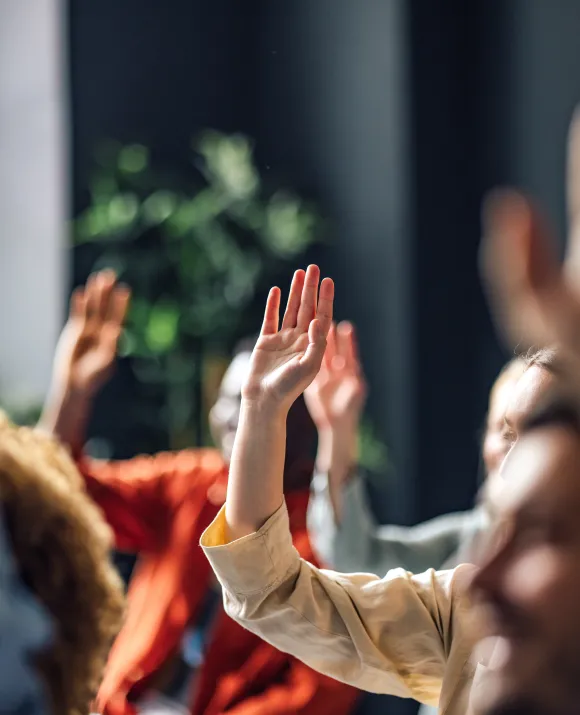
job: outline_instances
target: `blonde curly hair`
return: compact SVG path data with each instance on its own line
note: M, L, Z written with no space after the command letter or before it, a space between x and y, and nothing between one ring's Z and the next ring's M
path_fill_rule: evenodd
M111 533L100 512L85 492L81 477L65 450L49 437L33 429L15 426L0 412L0 501L5 513L6 526L22 578L52 616L54 633L52 645L37 657L36 664L46 684L54 715L86 715L99 684L109 648L121 624L124 607L123 586L110 558Z

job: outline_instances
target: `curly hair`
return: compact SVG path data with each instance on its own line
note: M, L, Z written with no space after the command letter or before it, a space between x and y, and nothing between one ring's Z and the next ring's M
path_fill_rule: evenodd
M0 412L0 499L5 513L7 529L22 579L52 616L54 633L51 645L36 656L35 663L46 685L53 713L60 715L86 715L99 684L110 645L120 627L124 610L124 599L122 583L110 560L111 534L100 512L85 492L81 477L65 450L49 437L33 429L13 426Z

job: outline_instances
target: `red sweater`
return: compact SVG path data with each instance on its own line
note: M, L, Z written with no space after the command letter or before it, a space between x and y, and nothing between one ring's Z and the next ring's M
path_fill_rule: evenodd
M149 681L179 648L185 629L199 618L205 595L212 582L212 572L199 545L200 536L216 515L219 508L207 498L210 486L227 481L226 468L218 452L210 450L194 450L137 458L122 462L105 462L83 459L79 465L89 492L103 511L115 534L117 549L139 553L139 560L129 588L127 618L112 648L96 704L97 710L105 715L133 715L135 711L129 700L139 696L147 687ZM193 715L346 715L352 710L359 691L315 672L297 660L278 651L232 621L220 609L210 634L205 658L199 674L192 710ZM316 563L307 533L306 518L309 494L307 489L290 493L286 498L295 546L303 558Z

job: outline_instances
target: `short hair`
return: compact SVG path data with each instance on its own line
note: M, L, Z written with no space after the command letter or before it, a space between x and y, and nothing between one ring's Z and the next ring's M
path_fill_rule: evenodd
M91 701L96 693L110 646L121 624L125 604L122 583L110 560L111 533L100 512L86 493L81 477L64 449L47 436L34 429L15 426L0 412L0 501L4 510L7 530L22 579L51 616L53 623L52 643L36 656L34 662L47 687L53 713L60 715L83 715L89 712Z
M526 370L534 366L540 367L552 373L556 374L560 372L560 360L559 351L554 347L547 347L549 348L534 349L522 356Z

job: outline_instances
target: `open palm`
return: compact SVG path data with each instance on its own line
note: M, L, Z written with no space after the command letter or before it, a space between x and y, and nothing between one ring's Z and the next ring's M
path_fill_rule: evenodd
M79 392L93 394L107 380L114 366L118 343L127 310L130 294L128 289L117 284L115 275L109 271L104 271L90 277L85 287L76 290L71 299L69 318L61 336L57 350L55 371L59 380L63 381L68 388Z
M332 326L328 336L327 346L321 369L310 386L305 390L305 400L312 418L319 430L340 426L357 428L366 397L367 389L357 352L354 328L350 323L342 322L336 328Z
M332 322L334 287L331 279L323 279L319 289L320 272L317 266L309 266L307 271L300 270L295 273L290 290L288 301L281 328L279 330L280 291L273 287L268 298L261 332L252 356L250 372L244 390L244 397L249 400L273 400L289 407L315 377L321 365L326 345L326 338Z

